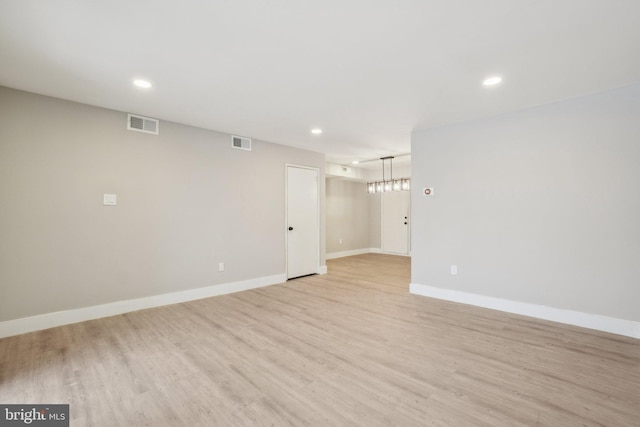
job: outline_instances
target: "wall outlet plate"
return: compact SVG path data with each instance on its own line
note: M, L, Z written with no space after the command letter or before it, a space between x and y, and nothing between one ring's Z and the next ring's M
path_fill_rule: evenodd
M117 195L115 194L103 194L103 205L112 206L118 205L117 204Z

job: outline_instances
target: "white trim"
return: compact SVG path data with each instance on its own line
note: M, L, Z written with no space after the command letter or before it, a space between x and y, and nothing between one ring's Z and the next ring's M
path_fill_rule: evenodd
M328 270L326 265L325 265L318 267L318 271L317 274L323 275L328 273Z
M371 253L373 250L373 248L361 248L363 249L358 249L336 252L328 253L324 256L327 260L332 259L345 257L364 254Z
M358 249L338 252L334 252L325 254L325 260L333 259L364 254L372 253L399 256L407 257L411 257L411 254L406 254L389 252L385 252L378 248L364 248L362 249Z
M281 274L193 289L177 292L169 293L93 306L44 314L35 316L0 322L0 338L36 331L69 324L106 317L149 308L173 304L232 293L286 282L286 274Z
M381 251L378 253L389 255L400 256L405 257L409 257L410 259L411 255L409 254L402 253L398 253L390 252Z
M410 293L423 296L477 306L562 323L626 336L640 339L640 322L568 310L486 296L455 290L439 288L422 284L410 283Z

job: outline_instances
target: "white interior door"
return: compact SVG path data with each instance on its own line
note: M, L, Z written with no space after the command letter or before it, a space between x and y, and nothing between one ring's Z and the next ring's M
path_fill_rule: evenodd
M405 255L409 253L409 231L410 191L394 191L382 193L382 252L401 254Z
M318 170L287 165L287 279L317 273L319 265L319 208L318 185Z

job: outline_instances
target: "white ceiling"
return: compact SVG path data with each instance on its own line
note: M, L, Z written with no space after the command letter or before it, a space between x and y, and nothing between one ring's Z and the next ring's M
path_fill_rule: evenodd
M410 151L410 131L484 117L640 81L640 0L273 0L100 0L1 0L0 5L0 85L298 147L326 153L329 160L341 163ZM480 83L486 76L501 74L505 80L499 87L487 88ZM131 86L133 78L148 78L155 86L147 91ZM319 137L309 133L315 126L325 130Z

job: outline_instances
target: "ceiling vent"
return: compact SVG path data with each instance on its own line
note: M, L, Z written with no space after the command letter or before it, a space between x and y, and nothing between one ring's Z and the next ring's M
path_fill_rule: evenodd
M130 114L128 114L127 129L130 130L153 134L159 134L159 120L141 116Z
M252 140L249 138L232 135L232 147L235 148L244 150L249 151L251 151Z

